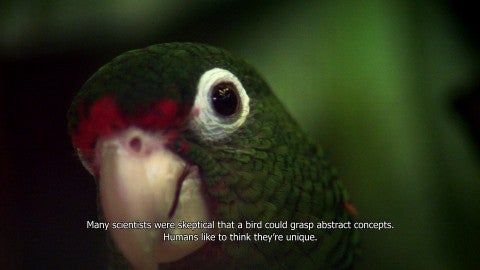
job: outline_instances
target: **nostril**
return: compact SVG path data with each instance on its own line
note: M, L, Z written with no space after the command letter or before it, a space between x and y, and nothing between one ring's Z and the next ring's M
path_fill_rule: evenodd
M142 142L140 138L138 137L134 137L130 139L129 144L130 148L134 151L136 152L140 152L142 148Z

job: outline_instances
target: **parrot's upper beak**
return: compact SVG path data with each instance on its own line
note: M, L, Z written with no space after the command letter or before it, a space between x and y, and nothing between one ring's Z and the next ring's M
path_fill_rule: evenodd
M101 205L106 221L110 223L109 230L116 244L133 266L138 269L155 269L158 263L176 261L198 249L204 244L200 239L200 234L206 229L180 229L176 227L167 229L155 229L155 223L170 222L177 223L183 221L208 221L209 217L205 200L201 192L201 184L198 169L195 165L191 165L167 148L164 137L159 134L149 133L137 128L130 128L109 138L99 140L95 149L96 163L99 167L99 190ZM195 234L199 235L199 241L168 241L163 238L166 233L175 234ZM113 227L115 222L148 222L152 227L129 229Z

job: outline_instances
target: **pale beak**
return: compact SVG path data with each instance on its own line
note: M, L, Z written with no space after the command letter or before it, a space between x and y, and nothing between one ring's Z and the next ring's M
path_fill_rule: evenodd
M96 148L96 161L99 167L99 187L101 207L106 220L109 224L109 231L115 243L123 254L136 269L156 269L158 263L172 262L180 259L200 248L204 244L200 236L207 229L181 229L177 228L155 229L155 222L160 223L172 222L176 225L182 221L196 222L201 221L209 221L209 216L204 198L201 191L201 182L197 167L188 163L167 148L161 134L149 133L137 128L131 128L115 136L98 140ZM174 241L164 240L164 234L189 234L198 236L199 241ZM114 222L132 222L142 223L144 228L128 229L113 228ZM148 223L152 228L145 228Z

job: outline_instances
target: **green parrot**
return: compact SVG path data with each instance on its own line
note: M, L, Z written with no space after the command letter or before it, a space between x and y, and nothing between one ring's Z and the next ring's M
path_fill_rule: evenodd
M287 112L258 73L247 63L224 50L207 45L192 43L165 43L123 53L101 68L85 83L74 99L68 113L68 130L77 153L84 167L93 175L97 182L100 220L108 225L108 236L112 254L110 263L112 268L156 269L261 269L351 269L358 252L358 235L354 229L310 228L305 224L320 224L324 222L336 222L346 224L354 221L355 209L349 201L345 189L320 149L315 146ZM232 240L232 235L245 238ZM266 239L275 234L275 241ZM291 89L300 93L302 89Z

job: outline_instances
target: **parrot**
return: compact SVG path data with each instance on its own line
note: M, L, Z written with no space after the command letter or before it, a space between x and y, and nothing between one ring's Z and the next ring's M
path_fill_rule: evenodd
M285 108L259 73L244 60L223 49L202 43L174 42L152 45L120 54L93 74L74 96L67 114L67 128L76 155L96 183L99 219L109 225L107 236L109 254L108 265L113 269L267 269L351 269L359 255L359 238L357 230L314 227L323 222L349 224L355 220L356 212L345 188L323 150L311 140ZM274 234L277 241L265 240ZM298 92L301 96L301 89L291 89Z

